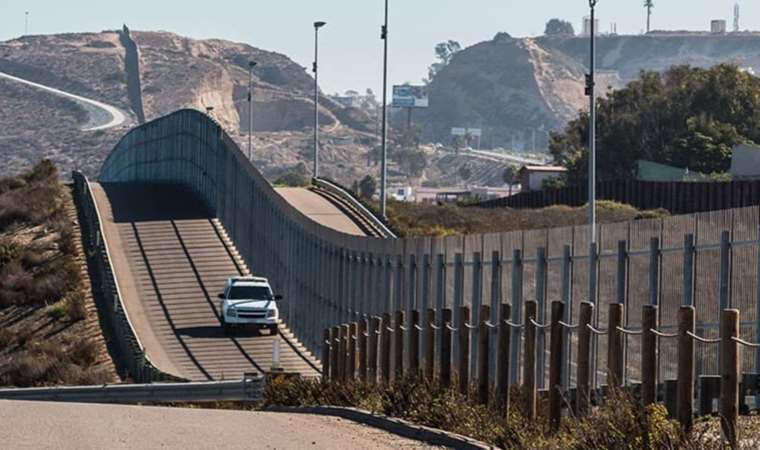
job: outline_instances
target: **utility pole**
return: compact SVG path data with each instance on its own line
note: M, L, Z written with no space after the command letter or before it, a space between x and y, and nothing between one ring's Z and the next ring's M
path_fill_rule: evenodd
M318 76L318 32L320 28L326 25L326 22L318 21L314 22L315 38L315 56L313 65L314 81L314 159L313 178L319 178L319 99Z
M252 160L253 156L252 149L253 121L252 98L252 91L253 87L252 80L252 75L253 69L258 63L254 61L249 61L249 80L248 93L249 115L248 142L248 159Z
M387 114L387 83L388 61L388 0L385 0L384 20L384 24L381 28L381 38L384 42L383 80L382 127L381 134L382 132L381 145L382 150L381 161L381 217L387 218L386 210L387 206Z

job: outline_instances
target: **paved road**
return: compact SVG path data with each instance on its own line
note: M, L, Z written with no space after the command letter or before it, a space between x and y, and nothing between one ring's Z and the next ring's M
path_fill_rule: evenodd
M472 156L481 157L492 159L504 160L523 165L545 165L546 161L529 158L522 157L511 154L479 150L471 150L466 153Z
M288 371L299 372L306 376L315 376L318 364L295 339L287 328L281 325L279 336L260 335L255 331L226 336L219 325L217 293L222 292L226 278L233 275L250 273L220 225L193 194L179 187L138 184L120 184L104 185L93 183L92 190L102 218L107 244L127 311L150 360L162 370L186 378L199 381L240 378L244 372L268 371L272 364L273 341L280 340L282 367Z
M123 124L127 119L126 115L119 109L110 105L94 100L70 93L4 73L0 71L0 77L9 80L20 83L64 97L71 99L83 106L91 116L102 116L108 118L101 120L97 120L98 124L88 128L82 130L84 131L93 131L102 130L115 127Z
M310 415L132 406L8 401L0 400L0 422L2 426L2 447L10 449L152 449L156 448L177 449L332 449L415 449L430 448L421 443L338 418Z
M365 236L365 233L357 226L355 222L348 217L327 199L307 189L301 188L277 188L277 192L284 198L294 207L313 220L327 227L352 235Z

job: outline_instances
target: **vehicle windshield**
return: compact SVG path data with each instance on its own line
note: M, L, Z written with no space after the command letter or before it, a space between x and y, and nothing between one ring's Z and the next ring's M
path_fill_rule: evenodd
M229 291L227 298L231 300L245 300L249 299L258 300L273 300L273 296L268 288L264 286L232 286Z

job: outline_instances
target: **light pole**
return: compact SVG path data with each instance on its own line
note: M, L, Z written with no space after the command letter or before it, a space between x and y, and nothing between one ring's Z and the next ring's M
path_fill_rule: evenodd
M590 72L587 76L587 85L586 92L590 99L589 147L588 172L589 208L590 243L593 247L597 244L596 227L596 207L595 203L596 197L596 115L595 88L595 10L598 0L589 0L590 10Z
M388 62L388 0L385 0L384 19L384 24L381 28L381 38L384 42L383 70L382 117L381 158L381 217L387 218L386 210L387 206L387 84Z
M320 28L326 25L326 22L318 21L314 22L315 38L315 45L313 69L314 77L314 160L313 177L318 179L319 173L319 106L318 69L318 32Z
M28 35L28 27L29 11L25 11L25 32L24 34L25 36Z
M252 80L252 75L253 69L258 63L254 61L249 61L249 76L248 97L247 97L249 109L249 118L248 141L248 159L252 161L252 145L253 125L252 102L252 91L253 87Z

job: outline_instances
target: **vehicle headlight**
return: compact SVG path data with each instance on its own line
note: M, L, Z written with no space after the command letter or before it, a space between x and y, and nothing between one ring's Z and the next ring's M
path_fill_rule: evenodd
M275 309L269 309L267 312L267 318L276 318L277 316L277 310Z
M233 307L229 307L227 310L227 315L231 317L237 317L237 310Z

